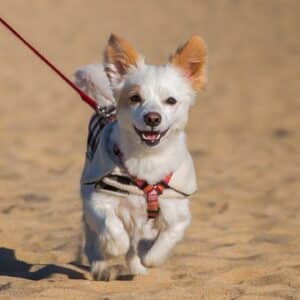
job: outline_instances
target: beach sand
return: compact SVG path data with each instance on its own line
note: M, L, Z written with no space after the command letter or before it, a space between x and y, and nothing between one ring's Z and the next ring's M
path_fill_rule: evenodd
M193 221L184 239L161 268L151 269L148 276L139 276L106 283L91 281L85 263L78 264L81 254L81 203L79 195L79 180L84 157L88 119L93 111L70 89L4 28L0 26L0 249L0 299L131 299L260 299L300 299L300 96L299 76L300 72L300 1L191 1L93 1L65 0L55 1L1 0L1 16L7 19L70 77L76 68L84 64L101 61L102 50L110 33L114 32L126 38L144 54L148 62L157 64L165 62L171 53L192 34L200 34L207 41L209 52L208 89L199 95L196 105L192 108L187 133L189 146L197 167L199 190L191 202Z

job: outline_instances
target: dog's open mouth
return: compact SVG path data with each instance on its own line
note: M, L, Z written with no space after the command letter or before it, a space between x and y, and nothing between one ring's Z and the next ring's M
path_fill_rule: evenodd
M142 131L138 129L134 126L135 130L140 137L143 142L147 144L146 145L150 146L154 146L158 144L163 136L167 133L168 129L164 131Z

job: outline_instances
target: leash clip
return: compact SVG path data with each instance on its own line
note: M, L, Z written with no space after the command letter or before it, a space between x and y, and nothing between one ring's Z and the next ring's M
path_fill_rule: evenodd
M97 105L97 108L96 108L99 118L111 119L115 119L116 111L116 107L112 105L113 106L103 106Z

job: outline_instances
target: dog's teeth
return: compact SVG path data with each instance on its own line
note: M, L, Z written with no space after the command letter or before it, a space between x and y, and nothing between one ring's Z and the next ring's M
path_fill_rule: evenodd
M160 139L161 135L159 134L153 134L143 133L142 135L143 139L151 141L155 140Z

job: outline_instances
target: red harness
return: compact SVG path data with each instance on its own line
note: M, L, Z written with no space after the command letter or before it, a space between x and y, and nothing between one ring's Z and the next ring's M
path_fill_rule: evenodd
M155 184L149 184L146 180L140 179L135 176L133 176L129 173L124 164L123 159L123 154L120 149L118 145L114 145L113 151L116 156L118 156L119 159L122 165L126 170L128 174L137 187L144 191L146 200L147 202L147 210L148 218L155 218L158 216L160 208L159 207L158 196L162 194L165 188L167 188L172 176L172 172L166 176L159 182Z
M159 207L158 196L162 194L165 188L168 187L168 184L171 178L172 174L168 174L165 178L158 183L154 184L155 185L148 184L148 182L144 180L136 178L134 180L136 185L145 192L145 195L147 203L147 208L148 218L156 218L159 212Z

